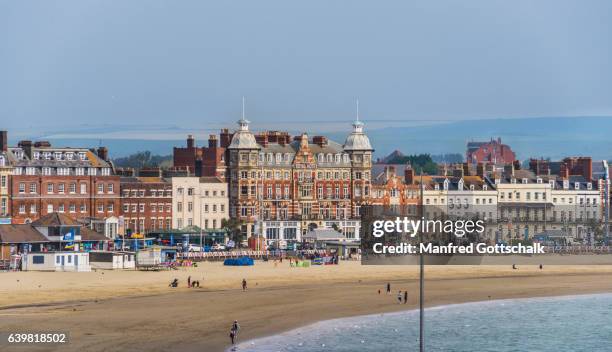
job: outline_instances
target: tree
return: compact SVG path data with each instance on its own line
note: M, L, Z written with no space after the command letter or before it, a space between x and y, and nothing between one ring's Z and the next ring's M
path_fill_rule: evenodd
M156 155L152 155L150 151L142 151L130 155L126 157L115 158L113 161L116 166L119 167L143 168L148 167L160 167L165 165L169 163L172 159L172 155L164 156Z
M403 164L410 163L413 168L418 175L421 171L426 174L434 175L438 173L438 168L437 164L433 161L431 156L428 154L417 154L419 155L397 156L388 161L389 164Z
M604 234L605 226L597 220L592 218L587 221L586 225L589 230L593 233L593 239L595 243L599 243L603 242L604 238Z
M229 237L236 245L237 248L242 241L242 237L241 232L243 223L241 220L234 218L228 219L223 219L221 225L222 228L228 233Z

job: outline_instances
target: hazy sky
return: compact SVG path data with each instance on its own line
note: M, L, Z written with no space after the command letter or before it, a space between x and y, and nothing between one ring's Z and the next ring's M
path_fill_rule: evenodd
M612 115L612 0L494 1L358 1L352 0L258 1L152 1L36 1L0 0L0 127L22 131L51 132L81 129L81 125L177 126L202 130L232 123L240 116L242 95L247 97L247 117L256 124L316 129L335 121L351 121L355 113L355 98L359 97L362 117L373 126L376 120L451 120L475 118L576 115Z

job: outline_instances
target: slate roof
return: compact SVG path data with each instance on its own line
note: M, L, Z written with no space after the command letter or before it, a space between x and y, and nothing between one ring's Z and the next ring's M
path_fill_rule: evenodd
M50 213L33 222L32 225L40 227L68 226L80 226L80 224L75 220L71 218L64 214L58 213Z
M24 225L0 225L0 243L31 243L50 242L32 226L29 223Z

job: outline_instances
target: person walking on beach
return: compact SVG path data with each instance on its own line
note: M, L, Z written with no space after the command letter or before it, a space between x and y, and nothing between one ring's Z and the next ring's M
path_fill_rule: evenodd
M237 339L238 337L238 330L240 330L240 325L238 324L238 320L234 320L234 324L233 322L232 327L230 330L233 334L234 332L234 339Z
M234 345L235 343L236 334L235 333L233 330L230 330L229 336L231 340L231 344Z
M402 291L400 291L402 290L398 291L397 298L399 304L403 303L402 302Z
M243 279L242 282L242 287L243 291L246 291L247 287L247 283L246 279Z
M188 286L188 288L191 288L191 276L188 276L187 282Z
M408 291L406 291L408 290L404 291L404 304L407 304L408 296Z
M386 290L388 295L389 293L390 295L391 290L391 286L390 283L387 283Z

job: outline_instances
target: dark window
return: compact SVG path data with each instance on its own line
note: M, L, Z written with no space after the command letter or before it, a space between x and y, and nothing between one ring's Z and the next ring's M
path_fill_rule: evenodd
M34 255L32 259L33 264L44 264L44 256L42 255Z

